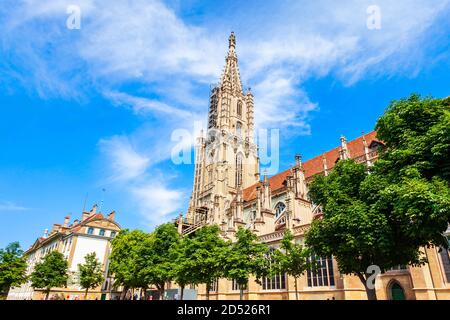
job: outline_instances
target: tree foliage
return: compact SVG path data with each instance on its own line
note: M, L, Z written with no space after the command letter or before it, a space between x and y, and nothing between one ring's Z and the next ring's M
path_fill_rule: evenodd
M0 294L7 294L10 288L10 287L19 286L27 280L26 272L27 268L27 263L22 251L18 242L13 242L4 249L0 249Z
M143 270L145 266L145 262L142 258L143 254L146 249L145 247L148 243L150 236L149 234L139 230L131 230L125 229L120 231L118 235L113 239L110 260L109 270L114 276L114 286L122 285L125 291L136 288L147 288L148 284L145 278L145 274Z
M298 301L298 278L304 274L308 270L314 267L310 260L311 254L310 250L304 247L300 244L294 242L294 237L291 231L289 229L285 231L281 244L280 250L275 250L273 256L275 269L277 273L285 273L293 277L294 277L296 298Z
M56 251L52 251L45 256L41 261L36 264L33 271L31 275L31 284L33 288L38 288L43 289L46 293L46 300L50 292L51 288L56 287L65 287L67 283L68 277L68 265L67 261L62 253Z
M102 264L100 262L97 258L95 252L85 255L85 264L78 264L79 274L80 280L80 284L85 290L85 299L86 299L89 289L93 289L101 285L104 280L102 268Z
M381 151L379 159L370 169L351 160L339 161L332 171L327 177L317 176L310 186L310 196L313 202L321 205L323 209L323 219L314 221L306 236L306 244L319 255L334 256L342 273L358 275L365 286L367 277L366 270L371 265L377 265L383 271L397 265L416 264L424 263L421 247L433 245L449 245L442 234L447 228L450 217L450 194L448 169L450 152L449 117L449 100L425 98L413 94L408 98L393 102L377 122L378 138L385 143L386 149ZM369 298L376 298L375 292L366 288Z
M268 275L269 271L268 248L266 244L260 243L257 240L257 236L250 230L239 227L236 236L236 242L228 244L224 261L225 277L235 280L240 289L240 299L243 299L243 290L248 284L250 275L254 275L257 282L264 276Z
M189 237L182 237L176 244L170 248L170 256L172 263L171 273L172 272L171 278L179 285L181 290L181 294L180 298L182 301L184 294L184 290L187 284L195 284L197 279L196 275L192 271L192 263L191 259L194 252L192 251L194 247L192 241Z
M219 229L217 225L212 226L205 226L196 231L190 242L190 248L189 250L192 254L190 261L192 273L195 276L194 283L199 284L201 283L206 284L206 298L209 299L209 293L213 282L222 277L225 276L223 265L224 257L228 252L226 243L219 235Z
M165 284L173 279L173 271L172 273L173 262L171 259L171 249L177 246L180 240L180 236L177 231L176 227L171 223L167 223L157 227L145 243L140 262L144 267L142 271L145 279L146 283L155 285L160 292L161 299L164 297L165 288Z

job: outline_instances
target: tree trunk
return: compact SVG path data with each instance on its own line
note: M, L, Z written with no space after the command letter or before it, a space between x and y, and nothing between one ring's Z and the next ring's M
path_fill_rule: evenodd
M46 291L45 300L48 300L50 292L50 290L48 290Z
M87 298L88 292L88 288L87 287L85 291L84 300L88 299Z
M376 289L374 288L369 288L367 282L367 275L365 278L363 274L358 274L358 276L360 280L364 286L367 296L368 300L377 300L376 291ZM375 278L374 281L374 285L373 285L375 288Z
M298 281L297 277L294 277L295 281L295 290L296 300L298 300L298 288L297 279Z
M128 290L126 286L124 286L121 293L120 292L119 300L124 300L126 295L126 291Z
M163 283L162 285L156 286L159 288L160 296L160 300L165 300L164 298L165 288L165 284Z
M209 300L209 296L211 284L209 283L207 283L206 286L206 300Z
M180 300L183 300L184 296L184 290L185 286L180 286Z

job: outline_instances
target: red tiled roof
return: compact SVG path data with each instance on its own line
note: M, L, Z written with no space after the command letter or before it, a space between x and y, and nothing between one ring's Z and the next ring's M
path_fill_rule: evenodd
M324 171L323 164L323 157L325 157L327 165L327 169L329 170L333 168L339 158L341 146L337 147L311 159L303 163L303 167L305 172L305 177L306 179L314 175ZM352 159L364 155L363 135L351 141L347 142L348 151ZM290 173L291 169L288 169L280 173L269 178L269 182L272 193L283 188L285 180ZM243 190L243 195L244 201L250 201L256 198L256 187L258 183L257 183ZM368 146L374 141L380 141L376 139L376 130L364 135Z

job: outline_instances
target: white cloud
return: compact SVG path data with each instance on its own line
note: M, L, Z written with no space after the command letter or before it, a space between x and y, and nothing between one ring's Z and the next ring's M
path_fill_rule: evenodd
M224 61L227 43L226 37L229 30L224 30L222 18L217 17L215 23L192 25L179 18L173 10L160 0L109 1L85 0L78 3L82 9L82 29L75 32L64 28L65 8L73 2L68 0L46 1L28 0L11 6L4 33L3 49L14 48L26 67L23 73L15 71L15 77L23 81L32 74L32 85L43 97L46 92L80 96L90 83L115 102L119 94L126 94L128 100L134 99L135 110L141 105L143 111L159 113L176 101L176 109L206 113L204 90L200 96L197 89L218 80ZM415 76L424 62L422 57L432 38L426 36L436 18L448 9L449 0L431 2L423 0L377 1L382 13L382 30L371 31L366 28L367 8L373 2L350 0L336 4L330 1L289 1L284 5L264 4L270 7L270 15L262 10L260 4L248 3L248 9L253 15L245 14L246 20L242 22L244 13L226 16L226 25L238 25L238 51L244 83L255 87L257 125L281 127L295 125L300 133L309 134L308 115L314 108L301 84L312 77L320 77L333 73L349 85L365 77L403 73ZM144 102L133 92L120 92L119 86L129 82L138 83L139 89L158 96ZM267 91L267 83L281 84L284 80L282 90ZM275 114L283 114L282 121L275 122L270 117ZM285 112L285 100L291 106L291 112ZM36 28L37 24L47 22L44 27ZM11 74L13 69L4 67ZM257 25L258 20L265 25Z
M145 151L140 149L126 136L114 136L114 137L100 141L100 146L105 156L104 162L108 164L107 170L108 174L107 183L111 184L120 189L122 197L127 197L129 201L143 218L143 223L151 227L167 221L167 217L174 214L184 206L186 202L187 194L185 190L170 187L166 184L173 178L168 172L161 174L154 166L166 157L152 154L144 155ZM156 148L160 153L163 148Z
M153 225L165 222L167 222L169 217L184 207L186 203L186 193L182 190L171 189L164 185L163 181L152 181L152 183L143 185L138 187L132 187L131 192L133 197L138 204L140 212L146 220L148 222Z
M0 212L4 211L5 212L20 211L24 211L28 210L28 208L21 206L9 201L0 201Z
M149 164L149 158L137 153L131 144L127 137L119 136L115 136L107 140L105 139L100 141L100 146L105 154L107 154L110 165L113 173L110 177L110 181L127 181L142 176L148 168Z

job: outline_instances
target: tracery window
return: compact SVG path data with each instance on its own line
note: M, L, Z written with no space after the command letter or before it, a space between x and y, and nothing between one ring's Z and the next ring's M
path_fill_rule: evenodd
M279 202L275 207L275 218L277 218L283 214L286 209L286 205L282 202Z
M241 117L242 115L242 102L240 101L238 101L237 106L237 113L238 117Z
M236 134L239 138L240 137L242 136L242 124L239 122L237 122L236 127Z

